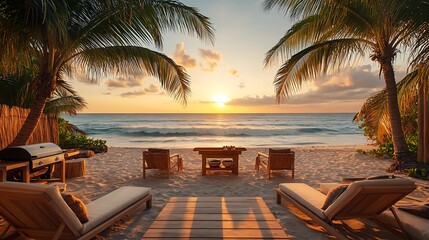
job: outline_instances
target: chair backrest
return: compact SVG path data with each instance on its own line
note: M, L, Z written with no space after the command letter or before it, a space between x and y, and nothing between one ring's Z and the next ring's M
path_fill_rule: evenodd
M61 224L66 224L61 236L61 239L75 239L79 236L82 225L76 216L62 198L56 186L36 184L12 182L0 182L0 215L4 217L14 228L19 229L19 232L36 239L52 239Z
M289 149L283 150L277 150L269 149L269 154L268 165L269 169L274 170L278 170L287 169L291 170L295 167L294 166L295 153Z
M163 150L165 151L144 151L143 154L143 160L147 169L169 169L169 167L170 155L168 150Z
M339 219L349 219L359 217L375 217L390 207L416 189L415 183L408 179L396 178L394 179L388 179L366 180L358 181L351 183L345 191L335 200L333 204L326 209L325 214L330 220Z

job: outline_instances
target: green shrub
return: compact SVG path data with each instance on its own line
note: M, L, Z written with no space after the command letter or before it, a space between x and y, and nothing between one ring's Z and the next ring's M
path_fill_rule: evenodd
M97 153L101 152L105 152L106 146L106 140L96 139L90 138L83 134L76 134L76 131L71 131L67 121L63 118L59 118L58 121L59 125L59 129L60 147L64 149L70 149L75 148L92 150Z

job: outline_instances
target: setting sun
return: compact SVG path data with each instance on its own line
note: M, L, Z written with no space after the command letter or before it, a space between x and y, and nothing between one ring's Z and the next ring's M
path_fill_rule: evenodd
M219 95L215 95L212 99L214 103L215 102L218 107L224 107L224 104L230 100L229 98L222 94L217 94Z

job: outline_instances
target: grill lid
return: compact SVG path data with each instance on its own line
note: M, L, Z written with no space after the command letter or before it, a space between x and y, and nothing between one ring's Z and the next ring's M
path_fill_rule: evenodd
M0 159L3 160L26 161L29 161L33 159L41 158L57 154L63 153L63 150L59 146L55 144L50 142L35 144L28 145L8 147L0 151Z

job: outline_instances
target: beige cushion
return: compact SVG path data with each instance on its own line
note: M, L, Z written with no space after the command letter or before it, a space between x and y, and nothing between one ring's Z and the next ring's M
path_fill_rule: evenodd
M329 191L330 190L335 187L336 187L338 186L343 184L339 183L320 183L319 187L319 191L324 194L327 195Z
M89 231L118 213L131 205L151 193L151 189L144 187L138 187L124 186L86 205L88 212L89 222L83 224L83 227L81 233L83 234Z
M332 205L325 210L325 214L331 219L349 203L359 193L359 189L366 188L379 188L384 190L388 189L407 188L412 188L415 186L414 182L408 179L398 178L393 179L386 179L368 180L356 181L350 184L348 188L342 193Z
M279 185L279 189L286 194L298 202L323 219L327 219L321 208L325 202L326 196L320 192L306 184L302 183L284 183Z
M416 216L400 210L396 210L397 213L400 220L408 235L412 237L412 239L429 239L429 220ZM393 226L398 227L395 219L393 215L390 210L386 210L377 218L380 220Z
M327 195L324 203L322 207L321 208L322 210L326 210L341 194L345 191L348 186L346 185L340 185L335 187L331 189L330 189Z
M52 201L56 207L55 211L60 215L69 228L73 231L77 233L82 229L82 224L73 212L68 206L63 199L57 187L56 186L48 185L34 184L15 182L0 182L0 189L8 189L19 190L20 193L24 194L28 193L29 194L37 192L45 192L50 199L46 199Z

